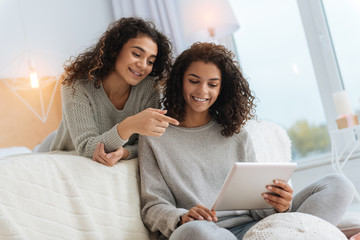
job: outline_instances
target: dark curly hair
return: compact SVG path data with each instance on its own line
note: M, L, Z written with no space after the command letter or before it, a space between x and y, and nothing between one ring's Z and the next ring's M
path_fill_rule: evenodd
M231 136L235 133L239 133L240 129L250 118L255 116L255 108L256 106L254 102L255 98L250 90L248 82L243 76L238 62L234 61L234 54L223 46L212 43L195 43L188 49L178 56L173 65L172 69L164 87L164 91L163 104L168 111L168 115L180 121L185 121L185 100L183 96L183 76L192 63L198 61L215 64L221 72L221 86L220 93L216 101L210 108L210 113L222 127L221 135L226 136Z
M122 18L110 25L108 29L101 37L97 44L84 52L74 59L71 57L64 66L65 72L62 77L62 84L72 85L76 80L82 80L86 79L94 81L94 86L99 89L100 83L114 69L117 57L125 43L127 43L129 39L134 38L140 35L145 35L151 38L158 46L158 51L156 59L154 63L152 71L149 75L153 77L156 83L165 78L170 70L172 61L172 47L168 38L156 29L156 26L151 22L139 18L132 17L128 18Z

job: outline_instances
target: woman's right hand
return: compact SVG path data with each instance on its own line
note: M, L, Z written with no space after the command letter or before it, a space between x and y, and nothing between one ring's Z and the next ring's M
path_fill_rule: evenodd
M142 135L159 137L164 133L166 128L171 124L175 125L179 125L179 122L177 120L165 115L167 111L158 109L149 108L144 110L139 113L129 117L120 123L119 123L117 128L119 135L123 140L127 140L132 134L137 133Z
M216 214L214 210L211 210L200 204L198 204L189 210L186 214L181 217L180 225L184 224L191 221L198 220L204 220L217 222L218 220L216 216Z

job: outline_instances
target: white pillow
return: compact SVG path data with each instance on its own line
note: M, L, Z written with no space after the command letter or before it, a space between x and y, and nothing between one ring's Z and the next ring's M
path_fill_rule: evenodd
M255 120L251 120L246 123L245 127L248 132L253 143L256 156L256 161L261 162L291 162L291 142L289 138L285 129L279 125L269 121L261 120L262 121Z
M31 153L32 152L29 148L25 147L10 147L8 148L0 148L0 157L4 157L17 154Z
M286 240L290 239L303 240L347 240L346 236L336 227L328 222L312 215L293 212L295 213L277 213L263 219L253 226L244 236L243 240Z

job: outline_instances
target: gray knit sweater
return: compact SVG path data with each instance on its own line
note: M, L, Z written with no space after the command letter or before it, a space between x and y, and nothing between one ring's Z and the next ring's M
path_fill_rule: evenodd
M235 134L231 137L225 137L221 135L221 127L213 120L206 125L195 128L188 128L173 126L169 126L164 134L158 138L141 136L139 140L139 159L140 165L142 218L147 227L154 232L161 231L161 239L168 238L176 228L180 217L197 204L201 204L210 209L233 163L237 161L255 161L255 155L252 142L246 130L243 127L239 134ZM219 220L217 224L221 227L231 228L254 220L258 220L275 212L274 209L261 210L218 211L217 216Z
M92 158L97 143L102 142L105 146L106 152L111 152L123 146L129 150L130 154L128 159L137 157L137 142L138 138L137 134L133 134L128 140L121 139L117 131L117 125L126 118L138 113L143 110L150 107L155 108L159 108L160 104L160 94L153 88L154 82L151 78L147 78L131 88L130 94L123 110L117 110L107 96L102 86L96 90L92 81L79 81L75 82L75 93L72 86L68 86L62 85L62 120L58 129L57 134L51 146L51 150L74 151L74 154Z

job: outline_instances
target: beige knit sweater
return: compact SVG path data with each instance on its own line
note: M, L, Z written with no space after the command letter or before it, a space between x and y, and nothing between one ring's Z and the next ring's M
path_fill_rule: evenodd
M137 134L133 134L128 140L121 139L117 131L117 125L126 118L135 114L149 107L156 108L160 108L160 96L158 91L154 89L154 80L147 78L135 86L132 86L129 97L125 105L123 110L116 109L107 96L102 86L96 90L92 81L77 81L75 84L75 92L73 86L68 86L62 85L62 120L58 129L57 134L51 146L51 150L74 151L74 154L92 158L97 143L102 142L105 146L106 152L111 152L123 146L129 150L130 154L128 160L137 156Z

